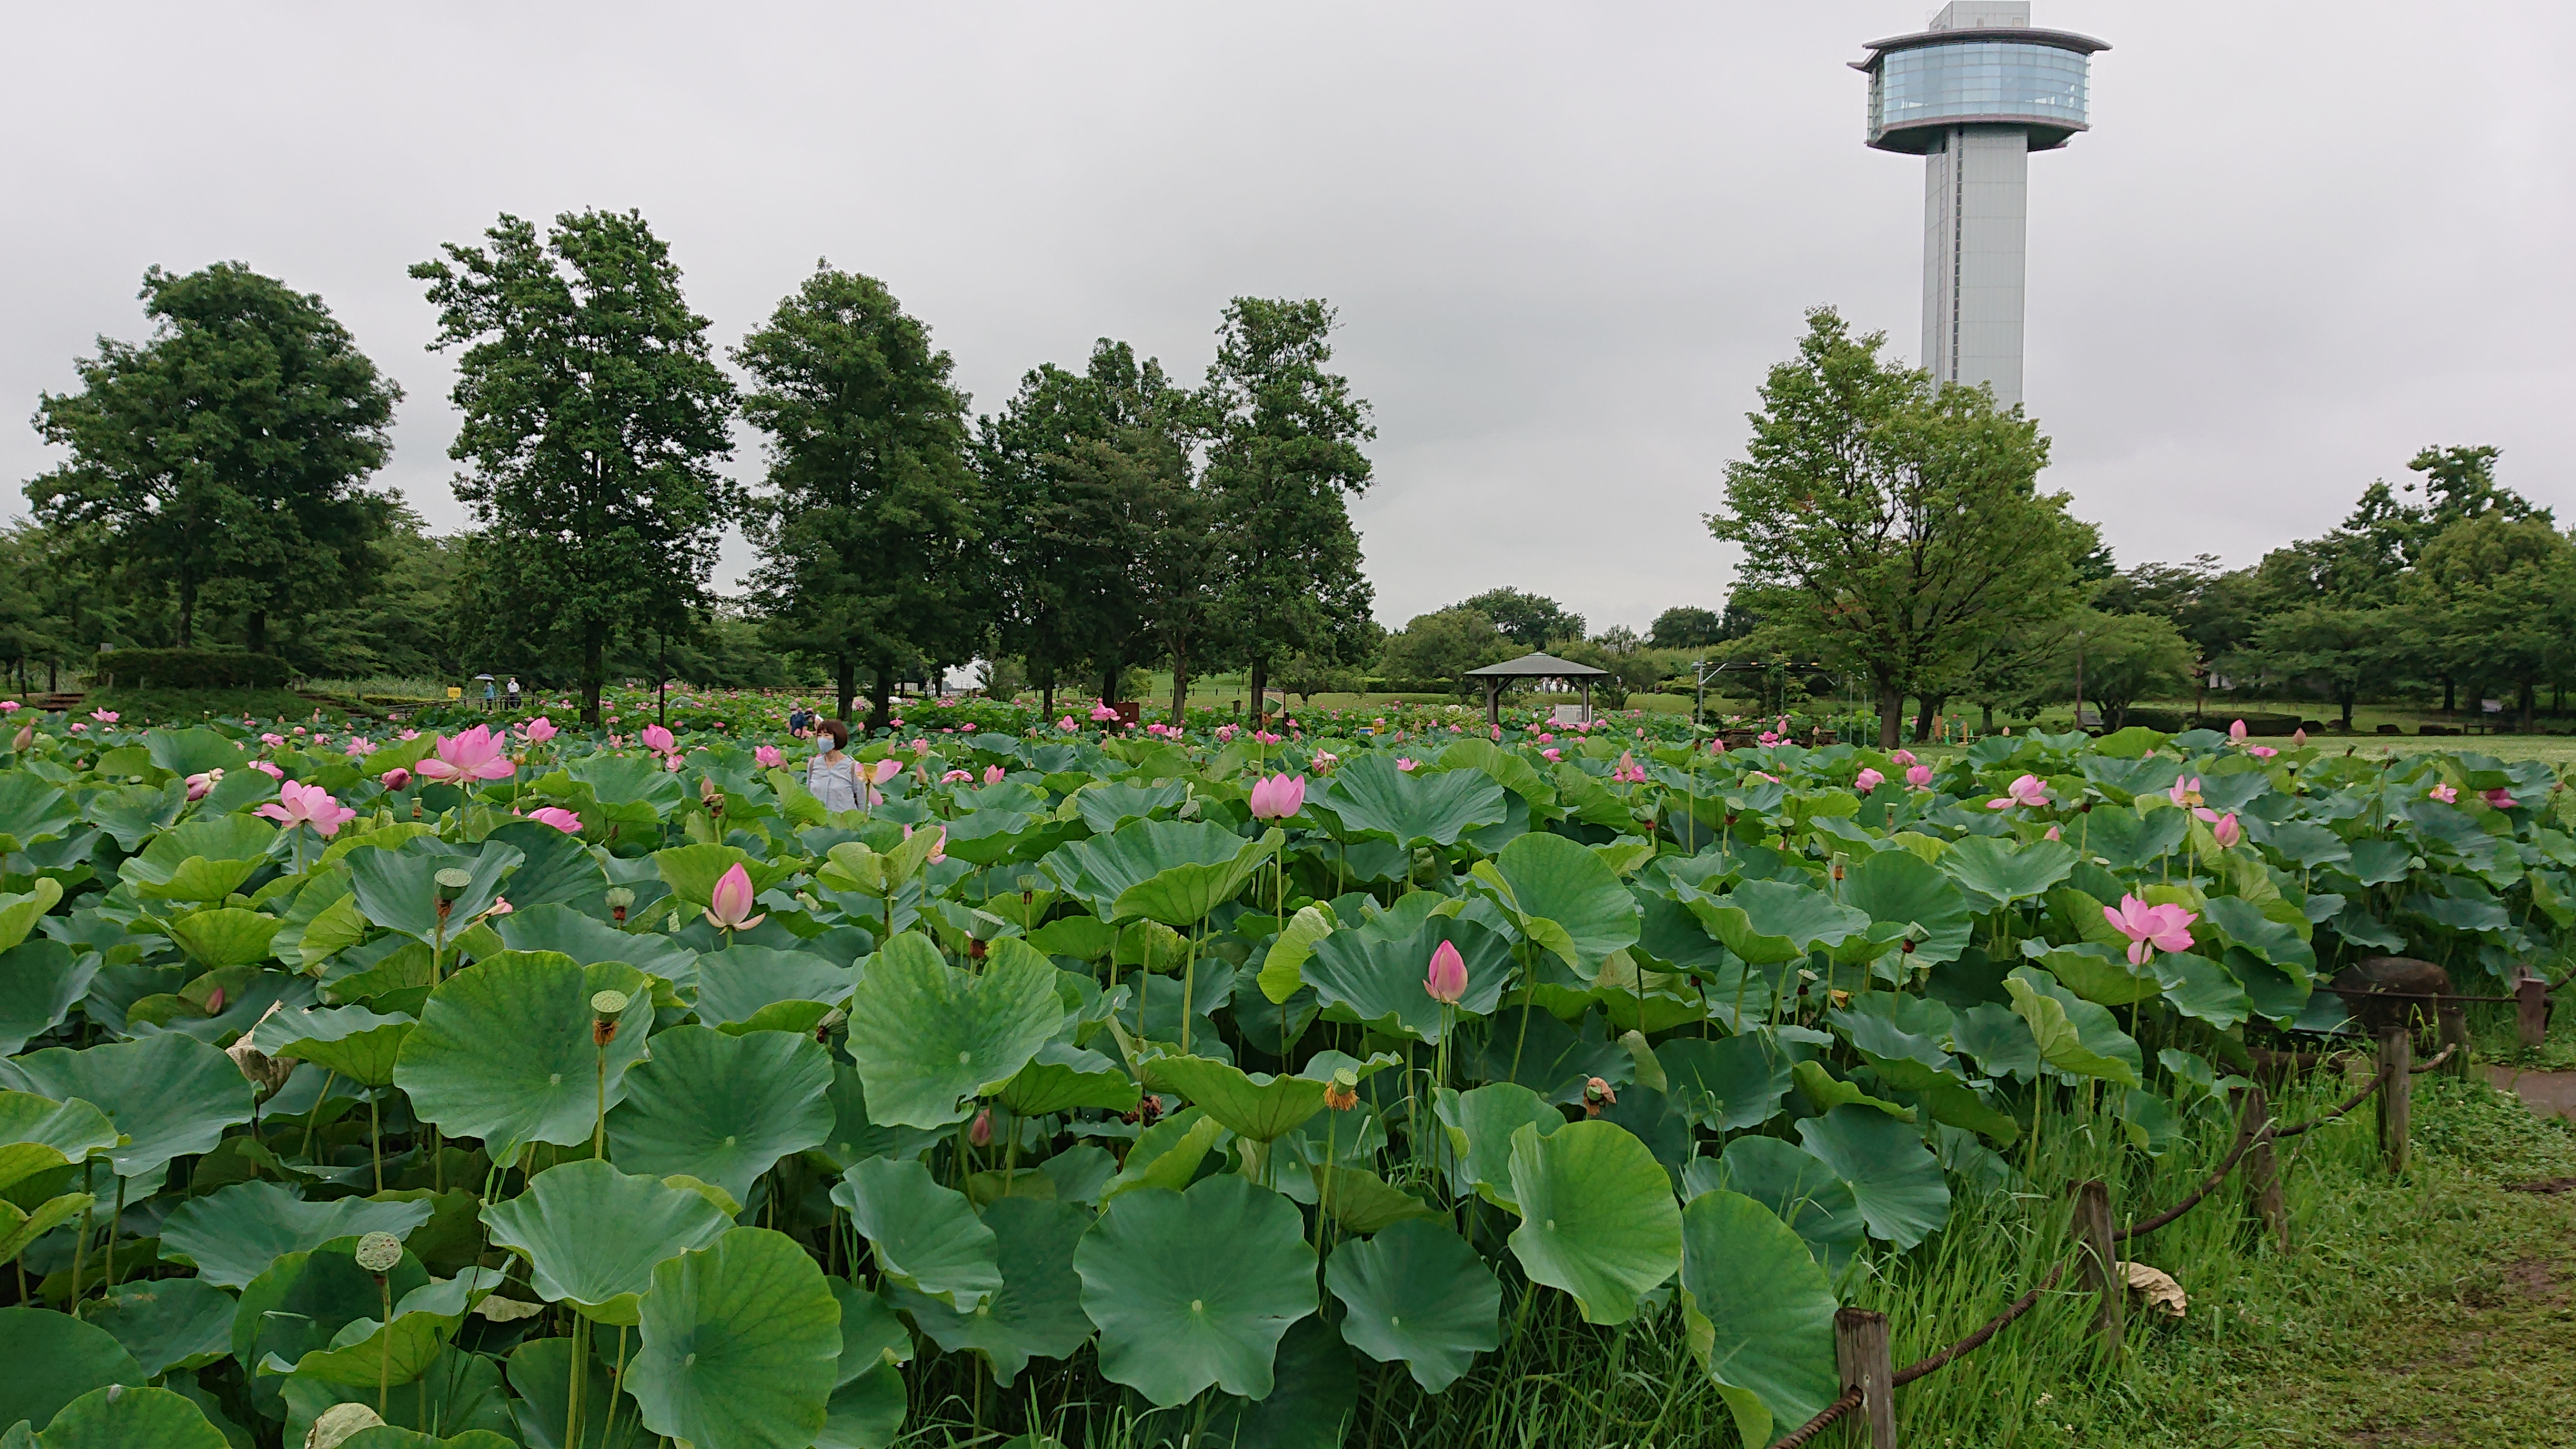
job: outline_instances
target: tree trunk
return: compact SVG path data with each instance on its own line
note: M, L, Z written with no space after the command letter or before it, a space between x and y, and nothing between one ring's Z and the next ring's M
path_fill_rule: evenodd
M2443 711L2446 716L2455 712L2456 704L2456 685L2454 679L2446 673L2442 677L2443 693Z
M1098 701L1103 705L1114 705L1118 695L1118 682L1124 666L1123 658L1113 656L1102 662L1102 684Z
M874 666L870 698L870 711L868 729L885 728L892 717L890 702L893 669L890 663L880 662Z
M836 654L836 717L846 722L850 717L857 691L856 682L856 664L854 658L846 653Z
M1053 673L1050 671L1040 684L1041 700L1041 720L1051 720L1054 716L1053 698L1055 686Z
M604 681L604 657L605 627L594 624L584 628L580 682L583 700L581 719L586 726L596 728L602 720L601 699Z
M1993 704L1991 700L1981 701L1981 731L1985 734L1992 735L1995 729Z
M183 577L180 586L180 606L177 644L182 649L193 647L193 618L196 596L196 587L193 578Z
M1892 750L1899 744L1904 701L1902 691L1895 683L1881 680L1878 689L1878 714L1879 718L1878 745L1881 750Z
M1173 651L1173 670L1174 676L1171 715L1174 728L1186 728L1186 704L1188 681L1188 658L1185 648L1175 647Z
M264 654L268 652L267 615L265 609L254 609L248 611L246 637L247 651L253 654Z
M1266 728L1266 693L1268 672L1266 656L1257 654L1249 661L1248 678L1252 713L1257 725Z
M1947 697L1927 695L1921 698L1913 736L1914 743L1930 742L1935 722Z
M2533 728L2536 705L2536 687L2533 681L2527 678L2521 683L2520 696L2520 728L2527 732Z
M2337 698L2343 731L2348 734L2352 729L2352 719L2355 702L2355 691L2338 692Z

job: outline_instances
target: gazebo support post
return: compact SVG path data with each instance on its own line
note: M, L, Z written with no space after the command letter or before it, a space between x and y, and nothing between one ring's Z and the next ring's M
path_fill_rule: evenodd
M1489 728L1499 728L1498 698L1499 679L1488 676L1484 681Z
M1583 721L1587 726L1592 722L1593 716L1591 702L1591 687L1588 677L1582 682L1582 713Z

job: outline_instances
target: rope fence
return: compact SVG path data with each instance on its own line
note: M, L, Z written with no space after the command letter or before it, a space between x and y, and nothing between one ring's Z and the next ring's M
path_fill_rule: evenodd
M2116 1348L2121 1335L2126 1282L2105 1255L2105 1248L2155 1231L2185 1216L2227 1181L2251 1151L2262 1147L2248 1184L2263 1200L2266 1218L2280 1211L2269 1146L2347 1115L2393 1083L2447 1065L2460 1048L2454 1043L2420 1065L2412 1063L2412 1035L2397 1029L2380 1037L2377 1065L2368 1082L2351 1097L2315 1117L2287 1126L2273 1124L2259 1087L2247 1089L2239 1129L2226 1155L2214 1170L2172 1207L2120 1229L2108 1229L2106 1192L2100 1183L2077 1184L2077 1235L2085 1241L2073 1258L2059 1260L2038 1283L1979 1328L1951 1345L1899 1370L1888 1370L1885 1316L1846 1309L1837 1315L1838 1352L1845 1390L1811 1420L1772 1442L1769 1449L1800 1449L1852 1413L1868 1410L1867 1438L1873 1449L1894 1449L1893 1389L1921 1379L1972 1353L2030 1310L2062 1280L2069 1266L2081 1266L2104 1297L2099 1329ZM2382 1157L2393 1173L2405 1168L2409 1090L2388 1092L2381 1100L2380 1127Z

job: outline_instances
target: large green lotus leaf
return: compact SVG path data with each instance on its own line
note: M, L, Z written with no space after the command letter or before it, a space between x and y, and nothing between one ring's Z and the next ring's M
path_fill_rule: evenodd
M1508 939L1472 920L1435 916L1399 940L1366 930L1338 931L1315 940L1302 974L1331 1020L1360 1022L1381 1035L1437 1044L1451 1015L1427 992L1425 984L1431 956L1444 941L1455 944L1467 968L1467 992L1455 1009L1454 1018L1464 1021L1492 1015L1516 970ZM1483 779L1472 772L1450 772Z
M1776 1213L1807 1245L1830 1273L1839 1274L1865 1244L1867 1229L1854 1190L1820 1159L1795 1144L1776 1138L1746 1134L1729 1142L1721 1159L1696 1159L1685 1174L1684 1193L1694 1198L1702 1191L1721 1188L1748 1196Z
M953 970L927 937L907 931L896 936L870 960L852 1002L847 1046L866 1088L871 1118L881 1125L941 1128L970 1116L969 1099L998 1090L1034 1059L1037 1049L1055 1036L1067 1012L1054 984L1058 969L1034 948L1013 937L993 942L980 977Z
M1145 1067L1155 1084L1175 1090L1237 1135L1268 1143L1294 1130L1322 1109L1334 1066L1355 1067L1362 1078L1401 1059L1384 1053L1362 1063L1336 1053L1322 1071L1310 1066L1306 1075L1248 1074L1226 1062L1188 1055L1150 1058Z
M562 1449L570 1400L569 1374L575 1339L555 1336L525 1340L508 1355L508 1382L518 1397L503 1396L518 1436L529 1449ZM583 1398L583 1449L657 1449L666 1441L642 1428L630 1392L614 1388L614 1334L605 1345L594 1330ZM613 1404L618 1421L604 1445L590 1436L590 1426L607 1424ZM631 1334L628 1370L633 1369Z
M1746 961L1766 965L1804 959L1813 948L1833 948L1869 929L1872 919L1862 911L1838 904L1823 890L1786 881L1747 880L1720 897L1691 889L1680 899L1720 941Z
M997 1101L1016 1117L1037 1117L1087 1107L1124 1112L1133 1109L1142 1097L1141 1088L1108 1057L1061 1042L1050 1042L1040 1047L1034 1058L1002 1089Z
M2078 860L2075 850L2061 841L2040 841L2024 846L2000 837L1969 836L1953 843L1938 866L1970 894L1980 907L1989 909L2042 895L2072 872Z
M793 873L791 868L756 859L737 846L708 843L698 843L655 851L653 858L656 871L675 897L701 912L708 908L717 882L736 865L741 865L757 891L778 883Z
M710 1247L663 1262L653 1272L653 1288L642 1303L638 1352L627 1377L649 1429L707 1449L808 1449L825 1425L841 1350L840 1310L827 1281L807 1251L789 1236L757 1228L734 1228Z
M811 1038L773 1031L734 1036L701 1026L679 1026L654 1036L651 1057L628 1073L625 1100L607 1115L607 1133L612 1160L625 1170L657 1177L685 1175L723 1187L736 1201L750 1201L753 1182L783 1156L825 1143L835 1123L828 1095L833 1078L830 1055Z
M1870 1107L1841 1105L1824 1116L1801 1120L1796 1126L1805 1148L1850 1186L1869 1232L1902 1250L1911 1249L1946 1222L1950 1198L1939 1162L1924 1144L1920 1130Z
M651 1286L653 1269L672 1255L711 1244L729 1228L728 1216L699 1192L622 1172L605 1162L579 1159L539 1172L522 1195L484 1207L481 1214L495 1245L516 1252L531 1263L530 1285L548 1302L569 1302L581 1313L602 1323L635 1323L637 1299Z
M596 799L606 805L649 804L658 814L666 814L682 802L687 792L678 775L667 771L656 759L599 752L576 761L567 768L571 779L591 787Z
M138 785L97 791L82 807L83 818L105 830L124 852L131 854L154 835L173 826L186 811L188 803L184 781L173 780L162 786Z
M307 1351L291 1365L292 1375L299 1380L348 1386L415 1383L439 1365L450 1338L472 1305L499 1285L501 1274L494 1269L470 1268L453 1280L436 1280L399 1297L389 1324L364 1316L343 1325L324 1348ZM262 1372L290 1372L281 1356L272 1355L261 1363Z
M15 837L23 846L34 841L63 834L79 822L79 814L63 791L28 770L0 771L0 832Z
M145 732L141 741L154 765L182 776L222 769L229 773L247 768L250 757L242 745L210 727L202 725L179 730L155 729Z
M849 997L854 982L849 967L808 951L788 951L746 943L699 956L697 1006L700 1022L710 1025L748 1021L763 1008L782 1001L811 1001L837 1005Z
M270 943L282 925L281 918L246 909L233 907L195 913L170 923L169 934L190 956L209 969L252 964L268 959Z
M2205 1022L2224 1032L2252 1016L2252 1003L2245 989L2215 962L2191 953L2159 953L2149 965L2166 999L2179 1013Z
M835 1061L833 1083L827 1098L834 1111L834 1123L830 1134L814 1153L835 1175L862 1159L879 1156L900 1157L914 1155L940 1137L940 1133L914 1128L877 1126L869 1117L863 1085L854 1068L844 1062Z
M602 1050L594 1042L592 996L603 990L622 990L631 999L605 1052L605 1103L613 1109L623 1098L626 1071L646 1055L654 1008L640 972L615 962L584 967L559 953L504 951L457 972L430 993L419 1024L400 1047L394 1078L418 1115L454 1136L481 1138L494 1161L507 1161L528 1143L587 1143L593 1132L600 1104Z
M1314 1162L1309 1165L1316 1203L1349 1235L1366 1237L1405 1220L1440 1217L1440 1213L1415 1195L1393 1186L1368 1168Z
M1078 814L1094 835L1106 835L1133 821L1153 818L1178 808L1190 795L1189 781L1167 780L1153 784L1100 782L1083 787L1072 796Z
M64 1313L33 1307L0 1308L0 1367L0 1420L46 1424L67 1404L106 1385L143 1386L150 1377L110 1332Z
M188 821L154 837L141 853L119 864L119 875L149 898L220 901L267 859L277 840L277 828L253 815L225 815Z
M1010 858L1022 844L1033 837L1029 815L1005 809L985 808L961 816L947 823L942 851L947 857L980 866L992 866Z
M1007 1389L1031 1358L1069 1359L1094 1331L1081 1306L1081 1281L1073 1267L1075 1249L1094 1219L1089 1212L1072 1204L1004 1196L985 1209L984 1220L995 1236L1001 1286L977 1308L963 1312L936 1298L896 1286L893 1299L944 1351L975 1351L985 1356L995 1382Z
M1325 1267L1325 1285L1349 1312L1341 1328L1344 1340L1379 1362L1403 1361L1426 1393L1439 1394L1471 1368L1476 1355L1500 1344L1500 1286L1490 1266L1445 1223L1416 1219L1396 1223L1366 1240L1345 1241L1334 1250Z
M1676 1037L1655 1048L1654 1055L1663 1070L1673 1102L1686 1109L1700 1126L1717 1131L1736 1131L1760 1125L1775 1115L1792 1084L1796 1058L1786 1045L1767 1032L1751 1032L1719 1039Z
M1273 1357L1273 1390L1257 1403L1220 1392L1206 1402L1202 1433L1192 1434L1191 1425L1200 1422L1200 1406L1189 1404L1149 1412L1137 1419L1135 1443L1226 1445L1233 1449L1341 1449L1357 1407L1359 1378L1357 1362L1333 1325L1318 1314L1292 1323ZM1054 1449L1054 1441L1026 1439L1008 1443L1000 1449Z
M829 1282L841 1309L842 1352L837 1373L840 1382L844 1384L879 1366L899 1366L912 1360L915 1347L911 1334L891 1304L881 1294L836 1277Z
M2078 997L2045 972L2027 965L2014 968L2003 984L2012 998L2014 1012L2031 1028L2043 1060L2056 1070L2077 1076L2093 1077L2131 1087L2142 1084L2143 1056L2136 1042L2119 1030L2109 1009Z
M519 849L505 843L488 841L474 852L420 837L391 850L371 847L355 850L345 857L358 905L372 923L424 941L434 941L440 932L435 874L442 869L457 868L467 870L471 881L453 899L444 932L449 939L459 934L501 895L502 876L522 859Z
M2129 965L2123 955L2097 943L2083 942L2061 946L2039 941L2024 941L2021 948L2024 956L2043 966L2062 983L2084 999L2108 1007L2126 1006L2156 996L2161 988L2155 977Z
M1940 1082L1965 1082L1965 1074L1943 1046L1953 1027L1953 1011L1940 1001L1893 991L1872 991L1851 996L1846 1007L1827 1012L1831 1025L1845 1036L1886 1086L1912 1091L1927 1091Z
M107 1154L119 1175L135 1179L160 1170L177 1157L212 1151L227 1127L249 1121L253 1113L252 1088L232 1059L217 1048L183 1034L166 1033L78 1050L52 1048L0 1063L0 1086L34 1093L58 1101L85 1100L105 1114L127 1141Z
M97 1388L66 1404L34 1442L46 1449L229 1449L227 1438L188 1397L167 1388L148 1387L121 1389Z
M1912 965L1928 966L1956 960L1969 941L1974 919L1968 901L1951 879L1937 868L1904 850L1883 850L1869 856L1851 868L1843 885L1842 903L1863 912L1876 924L1920 926L1925 934L1916 941L1908 959Z
M22 1209L13 1201L0 1199L0 1266L12 1262L36 1241L96 1204L96 1195L83 1192L70 1192L42 1200L31 1210Z
M1543 1135L1535 1123L1513 1133L1509 1174L1523 1223L1509 1236L1510 1249L1532 1281L1569 1292L1587 1322L1617 1324L1635 1315L1638 1297L1670 1278L1681 1262L1681 1217L1668 1173L1642 1141L1614 1123L1587 1119Z
M2162 858L2183 842L2193 817L2186 811L2158 809L2142 816L2135 809L2097 808L2085 813L2078 838L2082 852L2102 859L2112 872L2134 872Z
M611 961L628 963L645 972L680 984L694 979L697 954L665 935L648 932L627 932L565 905L555 904L516 910L498 920L496 929L510 950L561 953L584 966Z
M975 1212L963 1194L934 1182L927 1167L917 1159L868 1158L852 1165L832 1190L832 1200L850 1212L854 1228L872 1245L880 1269L896 1283L971 1313L1002 1287L994 1232Z
M1082 1281L1081 1306L1100 1330L1099 1361L1103 1376L1133 1388L1159 1407L1180 1404L1213 1385L1248 1399L1266 1399L1274 1387L1273 1363L1280 1339L1294 1321L1316 1312L1316 1255L1303 1238L1303 1218L1292 1201L1231 1174L1219 1174L1178 1192L1155 1187L1115 1198L1075 1251L1074 1266Z
M1806 1244L1761 1203L1735 1192L1715 1191L1696 1197L1683 1214L1682 1298L1689 1341L1734 1418L1744 1444L1770 1443L1776 1426L1803 1423L1836 1397L1840 1383L1836 1366L1833 1322L1838 1302L1824 1270L1808 1253Z
M91 1308L88 1319L115 1336L148 1375L157 1376L172 1368L191 1369L209 1365L228 1355L237 1302L203 1277L138 1280L123 1283Z
M290 1363L307 1353L324 1348L349 1324L381 1313L383 1292L388 1288L398 1297L428 1283L429 1276L415 1255L405 1250L381 1284L355 1262L356 1237L338 1238L311 1253L287 1253L243 1289L233 1328L233 1354L249 1377L248 1388L261 1414L284 1418L294 1403L284 1395L300 1382L327 1404L343 1396L316 1380L297 1380L255 1371L275 1357Z
M1390 755L1372 752L1340 766L1314 804L1331 813L1349 834L1380 836L1408 846L1427 844L1446 848L1473 829L1501 823L1506 817L1503 789L1489 775L1469 770L1406 772L1399 769Z
M515 910L527 910L543 905L569 903L597 895L608 887L606 874L581 838L536 821L515 821L496 828L485 838L519 850L522 858L507 880L503 891Z
M386 1424L360 1430L340 1443L340 1449L519 1449L513 1440L491 1430L469 1429L460 1434L443 1438L411 1429Z
M86 996L103 960L96 952L75 952L62 942L42 938L20 944L0 956L0 1057L22 1051L28 1041L67 1021L72 1008Z
M1191 925L1240 889L1276 842L1248 842L1234 832L1211 822L1136 820L1106 835L1059 847L1040 861L1045 872L1105 920L1155 919L1172 926ZM1131 893L1160 881L1164 887L1153 892L1151 904L1172 915L1205 901L1200 913L1169 921L1144 909L1149 900L1141 894L1123 911L1119 903Z
M1134 824L1108 838L1114 848L1127 831L1182 830L1213 833L1214 841L1235 840L1237 847L1231 859L1206 864L1194 858L1195 852L1186 841L1178 853L1156 849L1144 859L1160 866L1153 874L1120 891L1111 903L1110 920L1146 919L1177 928L1195 924L1240 893L1262 864L1280 849L1285 834L1274 828L1256 840L1244 841L1225 828L1201 822L1148 822Z
M334 1008L282 1010L262 1021L251 1035L254 1047L272 1057L289 1057L317 1066L369 1087L392 1085L400 1048L417 1024L408 1016L379 1014L361 1005Z
M1140 1188L1157 1187L1179 1191L1189 1186L1207 1153L1220 1147L1232 1134L1202 1108L1190 1106L1144 1131L1126 1154L1124 1164L1100 1195L1102 1203Z
M882 1364L836 1387L827 1405L826 1425L814 1440L813 1449L889 1449L898 1441L907 1408L906 1385L900 1369Z
M431 1218L435 1205L425 1201L376 1201L353 1197L324 1202L304 1202L291 1185L249 1180L183 1201L163 1222L160 1251L165 1260L194 1265L203 1280L222 1287L243 1288L281 1256L312 1251L336 1239L381 1231L402 1239Z
M80 1161L116 1146L119 1133L106 1116L86 1100L56 1101L37 1093L0 1090L0 1190L35 1174Z
M2222 941L2247 948L2288 974L2301 988L2311 985L2317 967L2313 947L2290 925L2268 918L2261 907L2249 900L2234 896L2209 898L2205 903L2203 937L2213 928Z
M1545 1009L1508 1007L1493 1019L1471 1071L1488 1082L1516 1082L1534 1089L1550 1101L1569 1104L1581 1101L1587 1082L1596 1077L1615 1088L1635 1078L1636 1061L1620 1043L1607 1039L1598 1018L1588 1014L1577 1027L1569 1027Z
M1513 1135L1523 1126L1535 1125L1542 1132L1551 1134L1566 1123L1556 1106L1526 1087L1503 1081L1461 1093L1440 1088L1434 1105L1449 1145L1453 1190L1460 1195L1470 1191L1507 1210L1518 1211L1510 1180Z
M1479 862L1476 874L1499 888L1530 938L1584 972L1597 971L1604 959L1637 942L1641 933L1636 905L1614 871L1588 848L1551 832L1517 836L1490 862Z

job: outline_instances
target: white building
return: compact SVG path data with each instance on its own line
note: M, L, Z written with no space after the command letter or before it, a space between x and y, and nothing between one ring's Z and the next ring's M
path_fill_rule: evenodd
M1851 64L1870 75L1867 143L1874 148L1926 156L1923 364L1939 381L1991 385L2000 406L2022 402L2028 153L2059 148L2088 125L2089 56L2109 46L2087 36L2032 27L2029 3L1958 0L1942 9L1924 32L1867 43L1868 58Z

